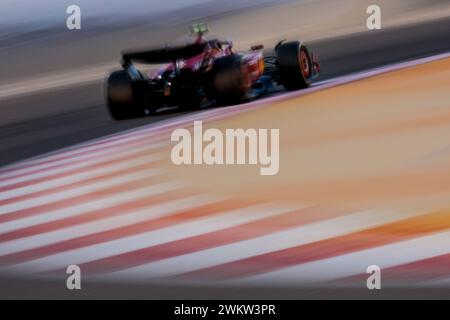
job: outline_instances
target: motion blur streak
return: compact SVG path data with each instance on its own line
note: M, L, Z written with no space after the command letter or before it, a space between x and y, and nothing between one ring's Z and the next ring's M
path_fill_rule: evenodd
M68 264L79 264L87 278L108 281L182 283L244 285L292 285L333 283L338 286L364 284L364 268L373 263L387 268L383 285L406 284L410 286L450 277L450 269L443 268L450 253L450 202L447 196L450 189L448 158L448 91L445 84L450 82L450 59L445 54L437 57L391 67L325 82L305 92L288 94L245 105L203 112L199 115L180 117L179 124L192 130L192 120L201 115L204 123L218 128L235 127L278 127L281 132L281 169L279 175L269 178L260 177L251 167L221 166L173 166L170 161L170 127L154 125L113 137L110 153L97 156L108 169L92 176L82 175L99 169L86 164L98 160L80 157L77 151L102 145L102 139L47 156L51 159L64 159L64 165L33 170L45 163L46 156L17 164L18 171L26 168L31 178L24 174L19 177L28 185L10 184L0 214L0 264L3 272L56 278ZM143 138L147 136L157 142L158 147L134 153L141 145L122 145L121 139ZM43 193L31 187L60 178L58 186L46 188ZM137 166L126 169L121 164L144 156L149 157ZM410 105L393 107L399 96ZM5 173L4 183L19 178ZM377 95L376 108L371 105L370 94ZM428 90L417 90L425 79ZM343 101L340 105L329 105L329 101ZM434 143L417 144L425 139ZM127 156L116 156L116 149ZM44 170L44 176L32 177ZM70 179L81 174L80 181ZM238 175L239 180L229 178Z
M268 272L289 267L290 266L328 258L334 256L342 255L357 251L361 251L368 248L406 240L411 238L438 232L443 230L450 229L450 225L449 212L432 214L402 220L398 222L388 223L380 227L379 226L333 238L283 250L238 261L222 265L216 268L199 270L194 273L201 277L205 277L217 275L222 278L229 278L246 276Z
M65 29L66 2L57 0L19 0L2 2L0 25L0 61L4 61L0 76L0 298L200 298L254 298L395 297L412 298L424 295L427 287L435 298L449 297L450 287L450 166L450 41L450 2L441 0L145 0L77 1L82 11L81 31ZM279 91L263 100L234 106L190 111L168 108L149 117L113 122L105 109L102 82L106 74L119 67L120 52L127 49L185 43L187 30L193 22L207 22L213 37L228 37L239 51L261 44L270 51L280 39L304 40L321 60L322 74L310 89L287 93ZM177 127L191 129L194 120L202 120L205 128L273 128L280 129L280 172L273 177L261 177L253 166L174 166L170 159L170 135ZM77 263L82 269L82 291L66 291L66 266ZM377 264L382 269L382 287L391 289L374 292L366 288L366 267ZM382 30L366 30L367 6L377 4L382 10Z

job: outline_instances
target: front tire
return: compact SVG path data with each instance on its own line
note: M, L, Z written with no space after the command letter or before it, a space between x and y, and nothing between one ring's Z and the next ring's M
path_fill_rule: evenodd
M296 90L310 87L313 74L313 66L311 56L306 46L302 45L300 41L294 41L292 42L282 43L277 49L278 66L280 75L280 83L288 90Z

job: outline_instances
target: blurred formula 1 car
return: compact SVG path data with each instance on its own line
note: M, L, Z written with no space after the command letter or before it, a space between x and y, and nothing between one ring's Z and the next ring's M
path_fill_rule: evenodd
M281 41L276 45L273 55L264 54L262 45L254 46L249 51L235 52L231 41L219 40L205 40L203 36L207 31L206 24L194 24L192 32L196 39L194 43L179 47L167 47L163 49L128 52L122 53L122 70L111 72L105 83L105 99L112 118L118 120L151 115L160 107L175 106L183 108L199 108L206 105L222 105L235 104L259 97L273 90L274 85L280 84L288 90L295 90L309 87L313 78L320 72L320 65L314 54L300 41L289 42ZM157 65L163 64L162 68L145 76L136 68L133 62Z

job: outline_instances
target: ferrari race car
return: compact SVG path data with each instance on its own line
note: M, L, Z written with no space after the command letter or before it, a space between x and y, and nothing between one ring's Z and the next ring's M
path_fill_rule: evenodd
M203 24L196 24L192 30L196 40L189 45L152 50L142 50L122 53L122 70L112 72L105 81L105 100L112 118L116 120L140 117L151 115L160 108L176 106L191 109L214 105L225 105L236 104L256 98L273 91L275 87L281 85L288 90L294 90L307 88L320 71L320 65L314 54L300 41L287 42L280 41L270 55L265 53L262 45L254 46L247 52L235 52L231 41L214 39L206 40L203 36L207 29ZM141 63L162 66L144 76L133 63Z

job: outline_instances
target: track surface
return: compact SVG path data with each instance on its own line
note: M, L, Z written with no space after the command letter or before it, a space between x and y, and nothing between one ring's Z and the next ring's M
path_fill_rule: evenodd
M51 260L44 258L48 254L46 250L64 251L74 245L81 248L85 245L84 241L104 241L121 235L120 231L102 234L97 238L82 239L82 234L72 234L64 231L64 224L79 223L83 221L72 221L70 215L77 214L76 210L83 210L82 206L77 209L71 201L85 203L87 199L82 196L78 199L67 199L60 203L52 203L55 199L52 193L61 191L62 195L69 192L72 198L71 189L65 190L65 186L60 190L46 178L42 182L46 188L51 188L49 197L39 197L41 201L50 201L48 209L45 203L41 206L29 201L41 191L46 194L46 190L28 190L26 185L21 186L22 181L26 184L30 183L31 188L36 181L31 180L34 168L21 168L20 164L13 172L6 168L4 172L3 198L4 210L9 210L13 215L7 214L3 216L4 222L2 228L6 231L10 225L17 231L4 232L0 241L12 241L18 246L3 246L2 251L5 258L2 263L7 266L12 263L12 272L18 275L17 271L26 272L29 267L34 271L57 271L71 261L70 253L67 257L63 254ZM432 24L435 29L431 34L430 25L415 28L414 38L409 36L412 31L403 29L394 30L382 35L384 43L374 42L374 38L364 38L355 39L355 37L329 41L317 44L317 51L323 58L324 69L328 70L323 79L329 79L339 75L391 63L398 60L403 60L449 50L448 45L444 40L449 30L442 26L449 26L448 20ZM155 118L119 123L113 123L106 116L102 105L94 105L81 110L77 109L71 114L47 118L2 129L2 139L12 144L6 145L3 154L10 154L10 158L3 162L6 163L26 157L39 154L72 144L148 123L178 116L180 113L162 115ZM128 186L132 188L150 188L156 184L158 191L170 192L176 191L177 197L184 197L188 198L194 195L181 193L178 185L166 184L165 189L161 186L168 181L159 178L160 172L154 172L147 166L152 165L149 161L149 155L155 155L154 150L143 150L146 146L151 148L156 143L149 143L151 139L157 139L169 129L184 122L177 123L177 119L171 119L154 130L149 125L143 130L130 132L128 136L118 136L117 141L122 142L128 137L141 137L143 143L139 149L131 149L126 145L124 156L129 152L144 152L145 164L132 163L137 166L143 165L144 173L149 176L141 176L139 172L132 174L126 173L125 177L129 180L127 184L113 176L107 178L106 185L94 187L109 187L108 191L95 196L105 196L112 195L117 191L111 183L120 181L120 189ZM261 219L263 215L268 222L278 214L286 215L286 219L292 224L291 218L300 219L297 223L302 223L301 219L317 219L314 209L310 212L308 207L299 207L271 206L260 208L255 211L250 209L247 215L242 215L242 211L233 212L233 205L243 206L242 204L228 203L221 209L228 212L231 217L221 217L213 218L205 224L205 228L213 228L210 232L217 232L216 228L218 224L221 228L230 223L247 223L247 228L252 226L252 216L257 220ZM339 294L339 297L354 296L361 297L361 292L341 290L335 291L326 289L323 293L321 289L315 288L309 289L302 285L302 290L284 290L280 291L272 290L238 289L240 296L232 289L223 288L219 291L209 288L196 290L197 297L264 297L265 293L269 297L331 297L335 294ZM7 277L4 281L0 279L2 285L9 285L10 290L2 291L2 295L24 297L24 291L28 292L31 298L38 294L44 297L60 297L68 292L58 289L62 282L40 282L39 280L27 281ZM136 259L146 258L145 254L150 254L149 259L159 252L152 249L148 252L137 252L130 256L117 255L116 260L99 259L93 264L87 264L82 267L90 273L95 274L118 271L116 275L105 280L120 280L120 270ZM159 286L156 293L154 283L150 287L140 286L136 284L124 284L124 290L128 291L132 297L154 297L163 298L186 297L185 287ZM354 218L370 219L370 221L360 221L375 227L379 224L394 222L398 217L413 218L414 213L410 212L406 215L402 212L388 212L378 217L362 212L358 213L346 223L345 216L330 228L334 232L337 226L345 227L354 225ZM108 283L98 283L88 282L90 289L84 292L85 297L105 297L124 296L122 291L118 293L117 289L122 285L111 287L111 293L108 289ZM64 217L59 216L56 222L35 225L32 216L36 215L37 219L46 219L46 215L40 216L45 210L52 210L60 208L60 215L68 215L68 220L60 219ZM116 246L112 244L106 244L104 250L90 252L89 246L82 252L97 258L108 254L108 249L118 253L121 249L129 250L129 247ZM65 97L70 93L70 97L83 97L82 93L91 90L95 91L97 84L58 92L59 97ZM193 230L199 230L196 223L191 230L188 225L178 229L162 231L168 234L161 234L164 239L183 237L183 232L189 232ZM213 117L230 114L237 111L241 106L213 110L204 112L201 116L207 119ZM74 241L62 242L56 246L51 245L58 238L47 237L45 233L53 230L63 237L81 236ZM199 205L199 201L205 201L203 210L195 210L190 214L197 215L208 214L212 209L215 213L217 209L208 208L210 198L194 200L195 207ZM142 228L153 228L142 224L140 219L149 217L145 215L135 214L133 220L126 219L126 223L136 222L136 232ZM224 239L215 236L210 241L225 241L227 235L239 237L239 226L228 225L235 232L223 234ZM91 180L86 176L88 184L83 183L77 186L77 182L69 188L82 187L78 190L85 192L87 188L93 188L95 180ZM133 232L133 229L123 226L123 222L118 216L115 221L113 216L111 222L126 232ZM429 294L439 297L448 294L448 288L432 289ZM104 213L100 211L88 213L87 219L100 218L105 214L110 215L110 208ZM128 244L137 249L142 245L149 244L144 241L160 241L156 238L139 241L134 241ZM103 152L103 148L106 141L90 142L87 147L92 146ZM165 202L167 194L144 200L147 201ZM79 229L70 229L72 233L83 232L91 233L88 227L81 225ZM161 254L165 254L171 250L178 251L177 246L170 247L161 247ZM191 235L193 245L207 245L211 242L203 240L199 243L195 241L195 235ZM50 99L46 102L51 103L53 98L52 94L43 93L40 100ZM57 174L58 166L42 171L46 174ZM388 292L384 297L402 295L402 290ZM245 109L256 108L261 103L255 103L241 107ZM43 166L52 165L52 157L44 159ZM340 47L335 45L338 44L354 50L352 54L348 53ZM37 236L36 241L42 241L31 244L27 243L32 235ZM440 241L432 241L433 246L446 243L447 237ZM178 203L181 208L192 206L192 202ZM13 264L17 262L25 262L21 269L16 269ZM11 173L16 178L19 185L11 184ZM119 205L117 214L132 207L123 207ZM340 215L339 211L330 210L331 217ZM28 265L29 259L38 258L44 257L43 261L38 259ZM407 297L414 297L415 292L406 291ZM169 221L159 220L162 225L173 222L170 217ZM92 163L94 170L104 170L103 165L95 169L95 163ZM36 99L36 96L35 97L21 98L23 104L28 99ZM425 39L431 39L430 46L424 45ZM64 165L60 168L64 171L72 170ZM115 152L113 147L113 154L103 159L107 162ZM140 271L138 267L135 274L139 280ZM69 164L73 165L73 157L68 157ZM190 246L183 242L181 247L185 249ZM100 158L92 153L94 162ZM25 237L23 243L14 241L22 238ZM68 183L64 179L71 178L63 176L61 182ZM19 218L19 225L15 224L14 218ZM112 226L106 223L104 227L108 230ZM419 39L423 40L421 46L417 46ZM80 150L80 146L72 151L76 153ZM118 197L116 201L122 201L127 199ZM348 81L352 78L342 78L341 81ZM39 165L39 159L31 165ZM34 192L29 200L28 192ZM20 190L26 193L22 195L17 194ZM252 203L244 203L244 205L251 207ZM108 140L114 142L116 138L112 137ZM44 245L43 250L39 249L39 245ZM39 175L43 172L39 170L35 174ZM243 235L248 236L248 228ZM32 246L38 246L37 250L33 250ZM260 248L252 245L252 250ZM171 268L177 268L177 264L173 264ZM91 153L89 151L85 156L90 157ZM74 216L75 220L84 218ZM128 166L124 166L123 170L127 171ZM125 272L125 280L129 274ZM81 164L87 164L84 159ZM163 268L158 271L168 271ZM391 54L383 53L388 50ZM17 150L24 150L20 154ZM291 212L295 212L290 219ZM305 212L299 216L298 212ZM287 94L286 98L293 97ZM55 161L59 156L55 155ZM147 202L140 205L148 205ZM192 293L189 289L190 298ZM334 79L329 82L333 84ZM442 224L438 223L441 229ZM189 120L185 118L181 121ZM226 275L228 270L224 270ZM8 222L9 218L13 219ZM19 254L15 254L18 250Z
M203 120L227 126L226 120L246 128L245 120L262 127L271 118L283 130L285 147L291 138L306 130L292 148L281 149L284 162L283 186L296 194L288 203L283 199L285 192L275 192L272 182L264 181L272 195L251 199L254 175L241 172L239 180L230 179L244 191L230 197L223 187L210 187L216 181L231 183L216 170L210 172L211 183L206 193L204 184L195 185L203 169L185 168L175 169L168 159L168 136L174 127L190 125L195 117L191 116L84 144L69 150L18 164L0 173L0 183L2 211L0 229L2 271L12 275L48 275L59 279L68 263L82 266L87 296L94 294L91 288L106 288L110 282L125 283L133 288L132 296L143 293L135 284L147 284L150 296L155 295L153 285L165 281L167 291L173 284L206 284L216 289L214 297L230 291L220 285L229 284L239 287L300 285L302 294L306 285L319 283L336 286L356 282L358 289L365 286L364 266L375 258L389 276L384 284L398 281L410 287L408 298L416 294L409 281L432 283L449 275L446 265L448 257L448 211L436 211L438 193L431 190L434 207L417 210L409 199L398 207L365 204L354 200L337 206L330 199L341 196L347 180L339 180L336 192L312 198L306 180L297 178L308 171L288 172L299 159L292 151L317 158L315 168L320 166L320 146L332 154L333 161L343 156L361 166L356 156L362 147L357 143L362 137L369 150L382 155L386 145L395 141L406 147L404 129L417 128L408 135L410 145L422 135L440 135L448 118L448 109L440 103L446 95L445 84L437 79L447 80L449 60L442 60L355 82L368 76L429 61L423 60L329 81L311 89L240 106L207 111L202 114ZM415 77L418 73L429 79L438 96L433 102L428 93L416 92L422 101L405 109L412 111L412 118L387 104L397 95L386 88L393 85L406 92L417 85ZM379 110L372 104L329 106L330 97L349 96L363 100L375 88L383 88L381 95L385 99ZM449 145L447 139L432 139L433 143L417 145L412 154L399 153L403 162ZM445 150L431 158L441 166L430 166L441 177L439 185L430 185L442 193L448 186L442 167L446 154ZM315 126L331 111L347 113L343 117L360 117L367 124L341 119L335 114L327 120L330 125L308 130L309 119ZM365 177L368 191L372 180L370 173L379 163L368 161L369 170L356 169L358 179ZM390 168L405 173L397 168L399 157L391 153L380 158L391 161ZM340 164L324 168L344 171L347 179L352 171ZM380 125L390 128L390 142L378 132ZM30 282L28 292L37 290L48 297L52 294ZM330 173L314 175L328 188ZM424 110L443 114L438 119L424 116ZM293 114L297 124L304 118L300 129L289 124ZM21 291L16 281L12 291L6 290L5 294ZM312 108L313 101L323 101L317 108ZM380 148L373 139L385 141ZM367 113L378 115L376 123ZM193 180L184 174L193 170ZM415 176L406 170L407 180ZM127 291L115 293L127 298ZM327 89L351 81L349 85ZM184 290L172 292L176 297ZM370 197L378 193L369 191ZM314 295L315 289L306 294Z
M149 118L132 120L123 122L115 122L111 120L105 110L102 99L102 83L93 83L65 89L51 91L0 101L0 114L3 121L12 121L25 115L32 120L12 125L0 126L0 166L81 142L113 133L178 116L187 113L175 111ZM322 80L396 62L444 52L450 50L450 43L447 38L450 33L450 18L411 26L364 33L341 38L327 40L312 44L323 65Z

